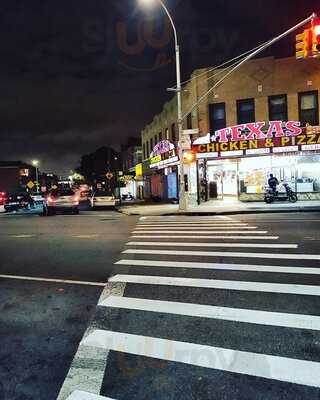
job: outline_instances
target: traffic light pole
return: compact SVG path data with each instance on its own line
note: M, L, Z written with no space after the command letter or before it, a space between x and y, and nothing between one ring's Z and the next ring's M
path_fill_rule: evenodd
M251 53L240 62L220 79L212 88L199 98L199 100L182 116L182 120L188 116L193 110L197 108L200 103L220 85L224 81L234 72L240 68L244 64L248 61L256 56L275 43L294 32L301 27L302 27L309 22L317 18L317 14L313 13L312 15L298 24L286 31L280 35L272 39Z

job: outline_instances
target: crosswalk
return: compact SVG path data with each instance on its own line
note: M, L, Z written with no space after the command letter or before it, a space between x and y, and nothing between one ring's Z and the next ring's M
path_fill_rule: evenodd
M211 217L141 217L109 280L109 285L125 287L121 295L111 293L99 303L99 310L92 329L82 342L83 346L110 351L101 390L96 394L83 391L74 392L68 400L143 399L147 400L272 399L320 399L320 255L300 250L299 236L296 243L289 241L278 232L271 232L267 224L258 220L251 224L230 216Z

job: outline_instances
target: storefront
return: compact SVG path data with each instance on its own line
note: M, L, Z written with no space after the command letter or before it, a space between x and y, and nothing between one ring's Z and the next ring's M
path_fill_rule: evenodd
M262 200L269 176L273 174L279 181L288 183L294 191L298 193L299 198L305 200L320 199L320 131L318 127L300 128L300 123L295 121L284 122L276 121L268 124L262 122L231 127L217 132L209 138L210 142L206 144L203 138L196 140L193 145L193 149L197 152L199 179L199 202L206 201L212 199L219 199L234 198L243 201L253 201Z
M150 198L158 201L175 200L178 196L178 168L179 160L177 155L175 146L167 140L163 140L156 145L153 150L148 161L148 171L144 170L144 175L145 187L149 189L148 193L145 192L145 198Z

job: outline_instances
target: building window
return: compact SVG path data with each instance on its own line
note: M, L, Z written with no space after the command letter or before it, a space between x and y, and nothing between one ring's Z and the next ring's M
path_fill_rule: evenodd
M150 154L149 147L149 141L147 141L146 144L146 150L147 154L146 155L146 159L149 158Z
M171 132L172 142L175 142L176 140L176 126L174 122L171 126Z
M192 117L191 113L187 115L187 129L192 129Z
M169 130L170 129L166 128L165 133L165 139L167 140L171 139L169 137Z
M287 95L279 95L275 96L270 96L269 99L269 120L272 121L287 121L288 119Z
M146 145L144 142L143 147L143 159L146 159L147 158L146 153Z
M316 127L319 123L318 99L318 94L317 90L312 92L307 92L299 93L299 119L303 125L309 124Z
M158 142L158 137L156 134L154 140L154 144L155 146Z
M237 103L237 116L238 124L243 124L253 122L255 122L255 108L254 99L247 99L243 100L238 100Z
M210 128L210 132L214 133L216 131L222 129L226 127L226 118L225 103L217 103L213 104L209 104L209 112Z
M151 137L150 142L150 154L153 150L153 146L154 148L153 144L153 140Z
M159 142L163 141L162 140L162 132L159 132Z

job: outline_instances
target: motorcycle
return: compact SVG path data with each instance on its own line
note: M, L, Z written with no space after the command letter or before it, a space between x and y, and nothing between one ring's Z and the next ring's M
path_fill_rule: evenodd
M134 198L131 193L127 193L129 194L122 194L121 198L123 202L124 201L130 201L134 200Z
M288 201L292 203L293 203L297 202L298 198L296 194L287 183L284 183L283 186L285 188L285 192L280 192L269 187L267 188L265 193L264 200L267 204L270 204L276 201Z

